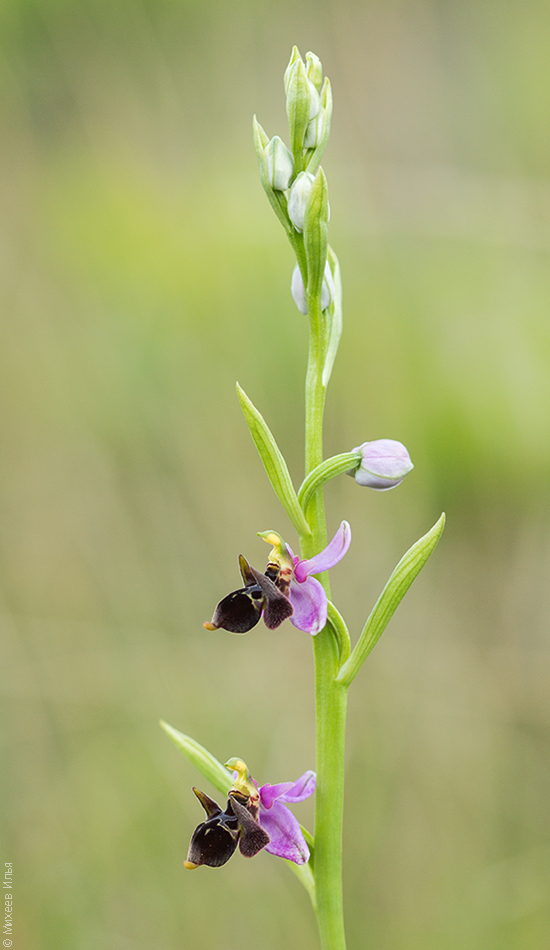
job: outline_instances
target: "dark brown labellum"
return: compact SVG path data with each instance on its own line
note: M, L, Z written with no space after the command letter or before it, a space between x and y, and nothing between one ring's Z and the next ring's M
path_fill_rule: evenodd
M258 623L263 611L265 625L273 630L294 613L293 608L287 596L279 590L271 578L278 576L268 567L269 575L261 573L251 566L241 554L239 560L240 571L246 586L229 594L218 603L211 622L203 624L208 629L223 628L233 633L242 634L246 633Z
M218 628L220 627L234 633L242 634L248 632L259 622L265 601L264 595L259 585L254 585L234 591L221 600L216 609L212 621L212 625Z
M270 629L276 629L284 620L289 618L294 612L292 605L287 596L280 591L269 577L263 574L252 567L249 567L258 585L262 590L265 596L264 619L266 626Z
M234 853L238 844L240 852L246 857L252 857L269 843L270 837L258 823L248 809L246 797L235 791L230 791L225 812L215 801L197 789L193 789L208 816L207 820L198 825L193 834L190 844L186 864L191 867L198 867L204 865L212 867L222 867Z

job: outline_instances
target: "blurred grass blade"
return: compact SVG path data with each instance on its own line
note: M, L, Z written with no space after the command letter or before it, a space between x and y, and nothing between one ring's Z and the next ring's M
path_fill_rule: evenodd
M328 343L322 377L322 384L326 388L330 379L342 332L343 322L342 299L342 285L341 274L338 259L329 245L327 255L333 278L334 286L334 299L328 312L330 317L330 325Z
M286 463L267 424L239 384L237 382L237 391L242 410L272 486L296 530L300 534L311 534L310 529L298 500Z
M346 662L342 667L337 678L338 683L348 686L357 674L363 663L378 641L398 606L438 543L445 525L445 513L440 518L430 531L412 546L402 558L393 572L368 619L357 644Z
M160 725L176 745L196 768L207 778L217 790L226 796L233 783L232 773L223 765L207 750L192 738L180 732L161 719Z

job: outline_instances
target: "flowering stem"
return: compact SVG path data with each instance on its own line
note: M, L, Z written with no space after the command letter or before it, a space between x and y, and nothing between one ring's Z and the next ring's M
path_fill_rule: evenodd
M308 306L310 321L309 351L305 392L305 460L306 476L323 461L323 417L326 391L322 381L322 373L325 344L323 329L323 319L319 300L308 298ZM311 556L326 545L327 537L323 495L322 490L317 490L310 499L306 515L312 531L311 542L311 550L306 550L305 557Z
M335 681L338 665L336 642L326 626L314 639L314 647L316 682L316 754L317 786L315 804L315 873L318 926L323 950L345 950L342 889L342 836L345 732L347 697L347 688L337 685Z
M315 805L315 871L316 909L322 950L345 950L342 884L342 842L344 754L347 688L335 682L339 667L338 642L329 623L314 639L316 714L316 760L317 782ZM326 342L320 294L308 296L308 309L310 321L309 355L306 382L306 477L322 463L322 436L325 390L322 379ZM310 557L326 545L326 526L322 483L309 499L306 512L312 535L300 537L302 556ZM318 577L330 598L328 575Z

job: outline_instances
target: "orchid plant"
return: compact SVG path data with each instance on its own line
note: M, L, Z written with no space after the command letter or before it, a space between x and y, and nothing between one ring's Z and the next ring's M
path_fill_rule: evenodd
M299 630L312 635L316 691L316 772L306 771L298 780L258 786L242 759L232 757L223 764L195 740L163 722L163 728L198 770L227 800L224 808L199 789L193 789L207 816L192 833L185 868L222 867L237 850L247 859L264 850L285 860L306 887L316 913L322 950L345 950L341 878L345 724L348 689L386 627L401 600L435 548L444 527L444 515L401 559L376 602L353 648L346 623L331 600L328 573L345 556L351 542L351 526L344 520L328 545L322 488L329 480L347 473L359 484L380 492L397 487L413 467L408 451L401 443L390 439L371 440L332 458L323 459L322 437L325 397L342 330L342 285L338 259L328 243L329 208L326 177L320 165L328 140L332 109L331 87L317 56L309 51L304 62L295 46L284 77L289 128L289 149L278 135L270 139L254 118L254 138L262 185L295 253L296 260L290 291L299 311L308 317L310 331L305 393L305 478L296 492L286 463L263 416L240 387L236 386L243 413L270 481L297 534L301 553L298 557L279 533L273 530L258 532L271 547L265 570L256 569L240 554L239 563L243 586L221 598L205 628L244 635L262 620L272 630L288 620ZM302 828L288 807L315 793L315 835Z

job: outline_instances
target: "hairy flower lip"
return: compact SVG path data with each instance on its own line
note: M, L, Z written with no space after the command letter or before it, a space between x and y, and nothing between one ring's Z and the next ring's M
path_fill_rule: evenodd
M262 615L268 629L276 629L282 622L293 615L293 606L288 598L269 577L252 567L241 554L239 558L240 570L245 586L230 593L217 604L211 621L202 623L206 630L225 629L232 633L241 634L249 632L259 621Z

